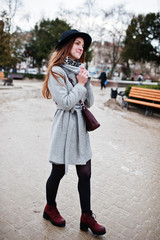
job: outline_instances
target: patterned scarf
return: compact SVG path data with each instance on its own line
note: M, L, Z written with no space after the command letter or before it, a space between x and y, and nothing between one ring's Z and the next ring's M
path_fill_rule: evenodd
M80 70L80 66L84 66L84 64L83 63L79 63L78 60L74 61L72 60L68 57L67 57L63 64L61 66L66 73L70 82L71 82L73 86L77 83L76 74L77 76Z
M67 64L73 66L79 67L81 64L81 62L80 64L78 60L73 61L69 56L67 56L63 64Z

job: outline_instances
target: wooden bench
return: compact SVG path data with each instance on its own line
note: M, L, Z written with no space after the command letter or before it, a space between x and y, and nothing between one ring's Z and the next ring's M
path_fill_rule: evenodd
M4 76L4 72L0 72L0 80L2 80L3 84L3 86L7 85L8 86L13 86L13 78L8 75L8 76L6 79Z
M151 89L145 88L135 87L131 87L130 93L129 94L129 98L123 98L122 101L122 109L124 105L125 106L129 107L129 103L132 103L146 106L145 116L146 115L148 115L149 111L153 109L154 108L160 108L160 90Z
M12 77L8 75L8 76L6 79L4 76L4 72L0 72L0 80L2 80L3 84L3 86L7 85L8 86L14 86L13 83L13 78Z

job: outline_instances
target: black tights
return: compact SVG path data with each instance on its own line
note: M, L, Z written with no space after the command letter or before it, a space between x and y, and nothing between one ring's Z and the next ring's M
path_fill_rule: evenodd
M89 212L91 210L90 207L90 188L91 168L91 160L90 160L85 164L87 165L76 165L77 174L79 179L78 182L78 188L80 200L81 208L82 212L85 213ZM65 165L61 165L52 164L52 169L51 174L48 179L46 185L46 194L47 202L49 205L53 205L55 202L56 197L60 181L63 177L65 173Z

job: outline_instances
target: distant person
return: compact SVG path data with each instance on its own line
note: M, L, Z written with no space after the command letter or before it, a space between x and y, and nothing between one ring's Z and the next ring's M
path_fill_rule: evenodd
M145 79L143 79L143 75L144 74L140 73L137 78L137 81L141 82Z
M101 69L101 73L98 79L100 80L101 84L101 90L106 87L106 84L107 78L106 74L103 69L102 71Z
M93 91L88 76L89 73L84 66L85 56L85 51L89 48L92 39L88 34L74 30L68 30L62 34L54 52L50 56L47 73L42 92L44 97L49 98L53 98L57 108L54 117L51 133L51 141L49 155L49 161L52 165L51 173L46 184L46 197L47 203L44 210L43 217L54 225L61 227L65 227L65 219L60 214L57 208L56 198L60 182L65 173L67 175L68 165L75 165L78 178L78 187L81 210L80 226L80 230L87 231L89 227L93 233L97 235L102 235L106 233L105 227L104 227L97 223L91 209L90 183L91 173L91 162L92 152L90 144L89 134L86 129L86 124L82 114L82 107L80 100L88 107L92 107L94 100ZM74 214L74 211L78 211L73 205L70 214Z
M150 76L147 76L146 82L151 82L151 80Z

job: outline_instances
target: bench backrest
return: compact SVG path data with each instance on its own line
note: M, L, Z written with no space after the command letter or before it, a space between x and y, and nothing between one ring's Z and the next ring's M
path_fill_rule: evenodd
M131 97L142 99L150 100L153 101L160 102L160 90L151 89L143 88L135 87L131 87L131 89L129 95Z

